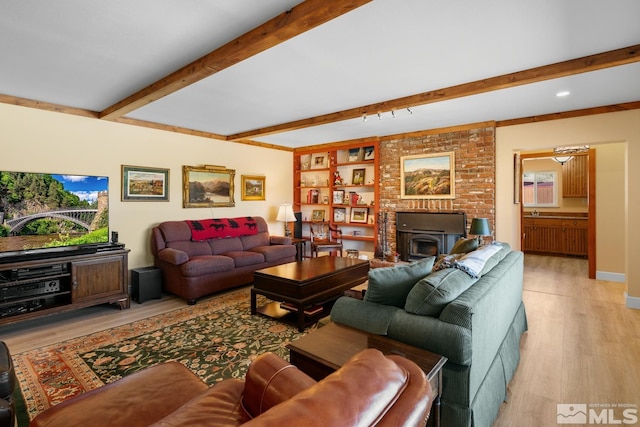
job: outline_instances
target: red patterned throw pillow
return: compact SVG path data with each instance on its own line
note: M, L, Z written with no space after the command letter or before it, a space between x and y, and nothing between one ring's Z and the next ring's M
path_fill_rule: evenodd
M250 235L254 235L258 233L257 221L251 217L238 217L236 218L206 219L202 220L185 220L191 229L192 237L192 241L201 241L214 238L226 238Z

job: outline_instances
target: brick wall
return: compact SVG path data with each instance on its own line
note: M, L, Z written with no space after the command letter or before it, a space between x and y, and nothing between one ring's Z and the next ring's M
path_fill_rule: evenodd
M399 211L412 212L424 211L437 212L467 212L467 231L473 217L488 217L493 231L495 227L495 126L438 134L424 135L384 140L380 142L380 172L379 211L388 213L387 235L391 250L395 251L396 230L394 213ZM430 154L451 151L455 152L455 199L415 199L401 200L400 157L419 154Z

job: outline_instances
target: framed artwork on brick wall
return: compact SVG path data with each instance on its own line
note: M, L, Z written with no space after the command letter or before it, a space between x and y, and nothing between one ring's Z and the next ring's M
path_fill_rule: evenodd
M442 152L444 153L423 154L400 157L401 193L401 199L455 199L455 156L454 152Z

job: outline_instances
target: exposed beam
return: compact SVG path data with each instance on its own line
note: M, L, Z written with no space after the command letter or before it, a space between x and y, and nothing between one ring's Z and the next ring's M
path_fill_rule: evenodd
M4 94L0 94L0 103L26 107L48 111L68 114L85 117L96 118L98 117L98 112L51 103L18 97Z
M223 70L277 45L284 42L368 3L373 0L306 0L288 11L281 14L202 57L100 112L100 118L109 120L113 120L152 102Z
M619 49L539 67L431 91L332 113L253 130L227 136L231 140L250 138L306 128L361 117L365 114L373 115L379 112L383 112L459 98L527 84L569 76L632 63L640 61L640 44Z

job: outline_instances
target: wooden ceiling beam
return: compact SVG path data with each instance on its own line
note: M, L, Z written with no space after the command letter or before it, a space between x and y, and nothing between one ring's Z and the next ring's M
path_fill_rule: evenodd
M380 112L385 112L454 99L527 84L569 76L632 63L640 61L640 44L619 49L539 67L431 91L332 113L253 130L228 136L229 140L252 138L317 126L360 117L364 115L374 115Z
M100 112L100 118L109 120L113 120L150 103L258 54L370 2L371 0L307 0L292 8L202 57Z

